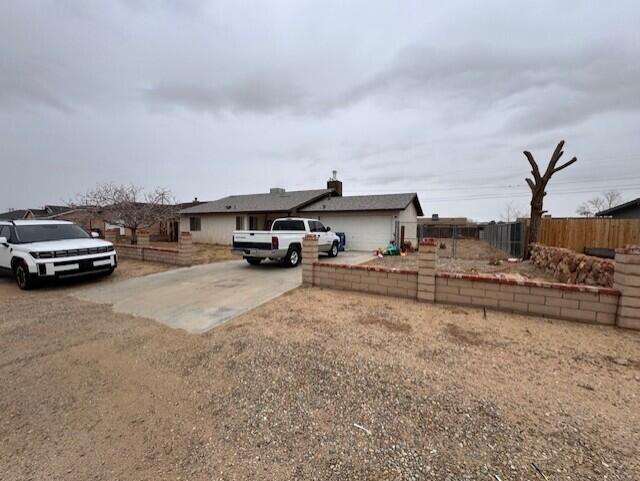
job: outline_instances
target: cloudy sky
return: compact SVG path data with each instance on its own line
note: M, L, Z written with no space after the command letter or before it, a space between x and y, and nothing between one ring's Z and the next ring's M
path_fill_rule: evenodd
M617 189L629 199L640 195L640 1L509 1L359 2L135 0L94 1L4 1L0 24L0 153L1 165L0 210L59 203L102 181L169 187L180 200L200 199L211 200L230 194L263 192L273 185L295 190L323 187L332 169L338 170L346 195L417 191L426 214L459 215L483 220L498 218L507 202L527 206L527 164L521 150L527 149L545 163L559 139L566 139L565 156L578 156L578 163L554 177L546 205L553 215L572 215L580 202L604 190Z

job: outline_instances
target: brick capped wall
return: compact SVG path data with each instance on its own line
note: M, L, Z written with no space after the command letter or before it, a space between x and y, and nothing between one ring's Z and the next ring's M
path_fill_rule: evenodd
M616 269L614 277L614 287L621 292L618 315L618 326L640 330L640 246L628 246L621 249L617 249L615 257L616 265Z
M514 280L499 274L468 274L439 272L435 271L437 252L433 241L427 240L420 247L419 270L403 269L391 269L375 266L349 265L318 262L317 243L315 236L306 236L303 245L303 284L349 290L432 302L483 307L511 312L583 322L611 325L640 330L640 247L627 247L616 252L615 288L560 283Z
M616 313L620 291L613 289L579 285L530 281L516 281L493 275L449 273L438 273L436 279L436 302L484 307L513 312L586 322L612 325L616 323Z
M123 258L185 266L190 266L193 262L193 247L191 234L184 232L180 234L180 239L177 248L156 247L148 245L148 242L141 245L119 244L114 244L118 257Z
M406 269L389 269L372 266L333 264L316 262L313 266L313 285L325 287L331 287L369 293L388 295L399 297L417 299L418 287L418 271Z

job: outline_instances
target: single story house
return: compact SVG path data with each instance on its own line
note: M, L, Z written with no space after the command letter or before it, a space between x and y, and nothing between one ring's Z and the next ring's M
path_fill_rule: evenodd
M280 188L272 188L269 193L230 196L181 210L181 231L190 231L194 242L231 245L233 230L269 230L274 219L281 217L305 217L317 219L334 231L345 233L347 250L373 250L385 246L392 240L400 239L401 228L405 239L417 245L417 217L424 215L416 193L351 196L342 196L342 183L334 177L327 182L327 189L296 191L288 192Z
M614 207L596 213L596 216L601 217L610 217L616 219L640 219L640 197L630 201Z

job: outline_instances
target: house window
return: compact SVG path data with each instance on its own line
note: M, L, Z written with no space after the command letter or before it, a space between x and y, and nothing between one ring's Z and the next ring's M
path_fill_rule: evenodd
M201 218L199 217L191 217L189 218L190 226L190 231L201 231Z
M256 216L249 216L249 230L258 230L258 217Z
M244 216L236 216L236 230L244 230Z

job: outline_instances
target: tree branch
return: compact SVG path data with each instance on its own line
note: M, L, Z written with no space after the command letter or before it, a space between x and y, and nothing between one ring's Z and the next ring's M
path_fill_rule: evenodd
M530 164L532 168L532 174L534 178L536 181L540 179L540 174L538 166L535 160L532 155L529 151L524 151L523 153L526 157Z
M569 166L577 161L577 159L578 158L574 157L573 158L564 164L559 167L553 169L552 173L555 173Z
M527 178L525 179L530 188L531 188L532 192L535 191L535 184L531 179Z
M543 178L544 178L548 181L553 174L556 165L558 161L564 153L562 149L564 144L564 140L561 140L556 147L552 155L546 170Z

